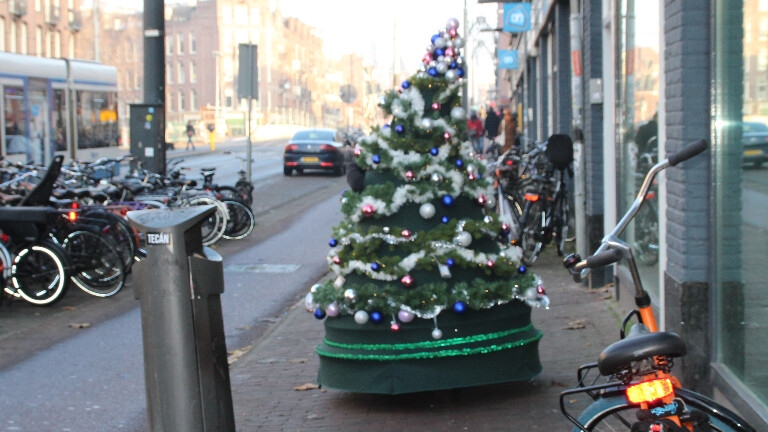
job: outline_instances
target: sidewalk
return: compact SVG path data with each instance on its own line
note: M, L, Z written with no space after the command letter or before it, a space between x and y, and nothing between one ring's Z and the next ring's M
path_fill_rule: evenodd
M479 431L528 430L557 431L570 430L571 425L560 412L558 398L561 391L575 385L577 366L595 361L601 349L617 339L618 333L618 308L606 289L589 289L573 282L552 247L548 247L531 269L543 279L551 302L550 310L535 309L532 314L533 324L545 334L538 345L544 372L532 381L393 396L387 395L347 393L331 389L320 389L315 386L319 360L314 350L324 335L323 324L303 308L303 299L277 321L268 332L230 367L230 374L237 430L242 431Z

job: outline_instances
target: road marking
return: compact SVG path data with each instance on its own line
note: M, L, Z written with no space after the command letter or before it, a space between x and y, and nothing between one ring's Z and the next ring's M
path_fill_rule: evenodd
M300 268L300 265L296 264L233 264L225 267L225 271L238 272L263 273L290 273L294 272Z

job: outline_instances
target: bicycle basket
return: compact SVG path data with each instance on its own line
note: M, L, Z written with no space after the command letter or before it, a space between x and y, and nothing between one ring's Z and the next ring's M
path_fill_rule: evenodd
M558 169L566 168L573 160L573 141L568 135L562 134L554 134L548 139L546 153L547 158L554 167Z

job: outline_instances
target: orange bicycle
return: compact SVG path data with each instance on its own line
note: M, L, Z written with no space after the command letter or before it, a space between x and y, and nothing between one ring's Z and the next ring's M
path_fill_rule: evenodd
M648 173L633 204L611 232L605 236L597 252L585 260L574 254L565 258L564 264L578 282L587 275L590 269L612 264L622 259L626 260L634 284L636 308L623 319L619 340L601 351L597 362L581 366L577 372L578 387L563 391L560 396L560 410L575 426L573 431L609 431L656 432L755 431L736 414L707 397L685 388L672 373L674 359L685 355L687 350L684 341L676 333L659 331L649 295L644 289L634 260L632 246L618 238L638 212L646 198L656 174L670 166L674 166L706 150L707 144L703 139L687 146L675 154L653 166ZM569 412L565 401L571 401L579 395L588 395L592 400L577 418ZM597 368L598 376L593 373Z

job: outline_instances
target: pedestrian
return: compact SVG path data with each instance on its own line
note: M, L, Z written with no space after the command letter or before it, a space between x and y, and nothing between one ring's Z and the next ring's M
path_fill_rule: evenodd
M475 111L472 111L470 117L468 121L468 135L476 154L480 154L483 152L484 144L484 129L482 120L480 119Z
M193 138L195 134L195 129L193 124L191 120L187 122L186 129L186 133L188 137L187 145L186 147L186 151L189 151L190 145L193 151L195 150L195 146L193 140Z
M509 108L505 108L501 125L499 127L499 133L504 135L501 151L501 155L516 147L517 139L517 131L518 127L517 120L517 114L512 112Z
M499 127L501 123L501 119L497 111L494 103L491 103L488 108L486 118L485 116L484 129L487 137L489 141L490 141L486 147L485 151L487 152L493 149L495 145L499 145L495 141L499 134Z

